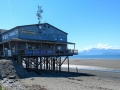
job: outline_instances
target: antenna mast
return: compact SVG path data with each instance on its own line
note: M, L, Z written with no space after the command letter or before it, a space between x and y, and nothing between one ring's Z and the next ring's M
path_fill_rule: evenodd
M41 18L42 19L41 13L43 13L43 10L40 8L43 6L38 6L38 10L36 14L38 19L38 24L42 23L41 22Z

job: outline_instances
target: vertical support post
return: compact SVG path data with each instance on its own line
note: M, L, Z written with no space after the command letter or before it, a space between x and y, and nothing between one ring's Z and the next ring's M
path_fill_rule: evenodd
M42 58L40 56L40 70L42 70Z
M69 71L69 56L67 56L68 64L68 73Z
M59 71L61 71L61 57L59 57Z
M75 43L74 45L74 51L75 49Z
M26 70L27 68L27 58L25 58Z
M45 56L44 58L44 71L45 69Z
M42 56L42 44L41 42L40 53Z
M50 56L49 58L49 72L50 70Z
M36 73L38 70L38 57L36 57Z
M11 57L13 55L10 42L8 42L10 51L11 51Z
M53 58L53 70L55 70L55 58Z
M26 45L28 45L26 41L25 49L28 49L28 46Z
M53 50L54 52L54 56L56 54L56 50L55 46L56 48L56 44L55 42Z
M53 70L53 58L51 56L51 70Z
M54 61L55 59L55 65L56 67L55 69L57 72L58 68L57 61L57 57L55 57Z
M29 58L28 56L27 65L27 69L29 72Z
M5 57L5 49L4 44L2 44L3 46L3 57Z
M48 57L46 57L46 68L48 71Z
M18 57L18 64L21 65L22 65L22 62L20 54Z
M25 44L25 52L24 50L25 54L26 56L26 49L30 49L28 47L27 41Z

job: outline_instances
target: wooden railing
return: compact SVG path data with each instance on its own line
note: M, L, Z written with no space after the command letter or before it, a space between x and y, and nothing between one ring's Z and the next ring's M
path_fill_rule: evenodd
M78 50L69 50L71 49L63 50L59 50L45 49L41 49L43 50L37 49L25 49L27 50L19 49L15 49L13 50L5 50L3 51L1 56L8 56L19 55L23 56L21 55L26 56L44 56L57 55L64 55L62 56L67 55L78 55Z

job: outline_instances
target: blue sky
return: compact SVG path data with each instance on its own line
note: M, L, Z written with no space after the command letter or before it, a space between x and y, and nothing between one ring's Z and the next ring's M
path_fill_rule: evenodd
M68 33L68 41L76 43L76 49L80 50L89 49L94 47L101 48L120 48L120 0L0 0L0 28L3 29L10 29L16 26L32 24L34 24L38 23L37 19L36 14L38 7L38 5L41 5L44 12L43 11L42 18L43 16L42 22L44 23L45 21Z

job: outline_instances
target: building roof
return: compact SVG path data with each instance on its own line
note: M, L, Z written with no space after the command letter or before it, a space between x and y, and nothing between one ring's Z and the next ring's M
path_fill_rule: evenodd
M34 25L39 26L39 24L29 24L31 25L27 25L17 26L9 30L7 30L7 32L12 31L14 29L21 27L32 26L36 26ZM62 32L67 34L67 35L69 34L59 29L52 25L48 23L42 23L41 25L47 24L53 27ZM4 32L2 33L0 33L1 34L6 33Z
M9 30L1 29L0 28L0 33L4 33L5 32Z

